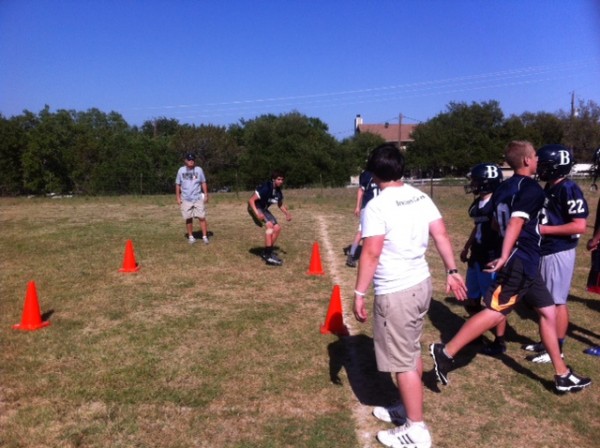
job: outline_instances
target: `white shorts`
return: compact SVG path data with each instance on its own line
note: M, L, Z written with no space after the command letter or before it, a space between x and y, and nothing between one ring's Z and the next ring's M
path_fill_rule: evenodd
M180 207L181 213L185 220L196 218L201 219L205 219L206 213L203 199L200 199L194 202L190 202L182 200Z
M544 256L541 259L540 271L543 279L554 300L555 305L565 305L568 297L574 271L576 256L576 248Z

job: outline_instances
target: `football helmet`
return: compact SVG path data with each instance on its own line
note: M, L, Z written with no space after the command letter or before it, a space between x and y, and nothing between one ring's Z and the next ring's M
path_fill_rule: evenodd
M492 193L503 180L503 174L501 169L498 165L490 163L482 163L472 167L470 171L467 175L467 179L469 179L469 184L464 186L465 193L469 194Z
M552 144L550 145L545 145L537 150L538 161L537 170L537 175L540 180L545 181L551 181L565 176L569 174L574 163L573 155L571 150L559 144Z

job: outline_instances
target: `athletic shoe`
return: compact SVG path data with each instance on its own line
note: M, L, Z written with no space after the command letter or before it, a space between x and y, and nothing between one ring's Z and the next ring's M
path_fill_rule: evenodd
M545 347L544 346L541 342L536 342L538 343L527 344L523 345L522 348L523 350L533 352L539 353L545 351Z
M451 369L454 363L454 359L448 356L444 352L444 344L438 343L440 344L430 344L430 353L433 359L435 371L438 381L443 385L447 385L449 382L448 377L448 373Z
M188 238L189 245L190 244L194 244L196 242L196 238L195 240L194 236L190 235Z
M350 253L351 247L351 245L349 245L345 247L344 246L343 251L344 255L346 255L346 256Z
M272 254L271 255L265 257L266 264L276 266L280 266L283 264L282 260L278 259L277 257Z
M208 245L209 244L209 240L208 237L204 236L202 239L205 245Z
M402 403L400 403L394 406L389 407L375 406L372 413L375 417L380 420L389 423L394 423L397 425L405 424L407 416L406 411Z
M534 355L530 355L525 357L526 360L536 363L550 363L551 359L547 351L543 349L543 351L538 353ZM564 359L564 356L562 352L560 357Z
M354 268L357 266L357 263L353 256L350 254L348 254L346 262L346 266Z
M600 356L600 346L593 346L584 350L584 353L589 355L596 356Z
M481 353L488 356L498 356L506 352L506 347L505 343L495 341L490 344L485 345L480 351L480 353Z
M410 424L407 422L405 424L389 430L379 431L377 435L377 438L379 442L388 447L397 448L405 447L416 448L430 448L432 444L431 436L427 427L423 424Z
M577 375L569 366L568 368L569 370L567 375L563 377L559 375L555 375L555 387L558 391L563 392L567 392L571 391L573 392L581 390L591 385L591 379Z

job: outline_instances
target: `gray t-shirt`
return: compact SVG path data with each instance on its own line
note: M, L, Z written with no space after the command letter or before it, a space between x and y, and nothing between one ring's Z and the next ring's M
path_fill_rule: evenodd
M202 193L201 184L207 181L206 180L203 170L197 166L190 170L187 166L183 166L177 171L176 184L180 186L182 199L188 202L194 202L202 198Z

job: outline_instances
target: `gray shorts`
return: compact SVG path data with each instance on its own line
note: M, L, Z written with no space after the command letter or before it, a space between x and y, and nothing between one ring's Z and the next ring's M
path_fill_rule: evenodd
M374 331L374 343L378 370L382 372L392 372L396 373L416 370L418 361L421 356L421 349L420 340L422 333L424 319L429 309L432 295L432 285L431 278L427 278L422 282L407 289L389 294L376 295L373 307Z
M574 271L576 256L576 248L544 256L541 259L540 271L546 285L553 298L555 305L565 305L568 297Z
M181 214L185 220L196 218L201 219L205 219L206 213L203 199L200 199L194 202L190 202L183 200L180 206Z

